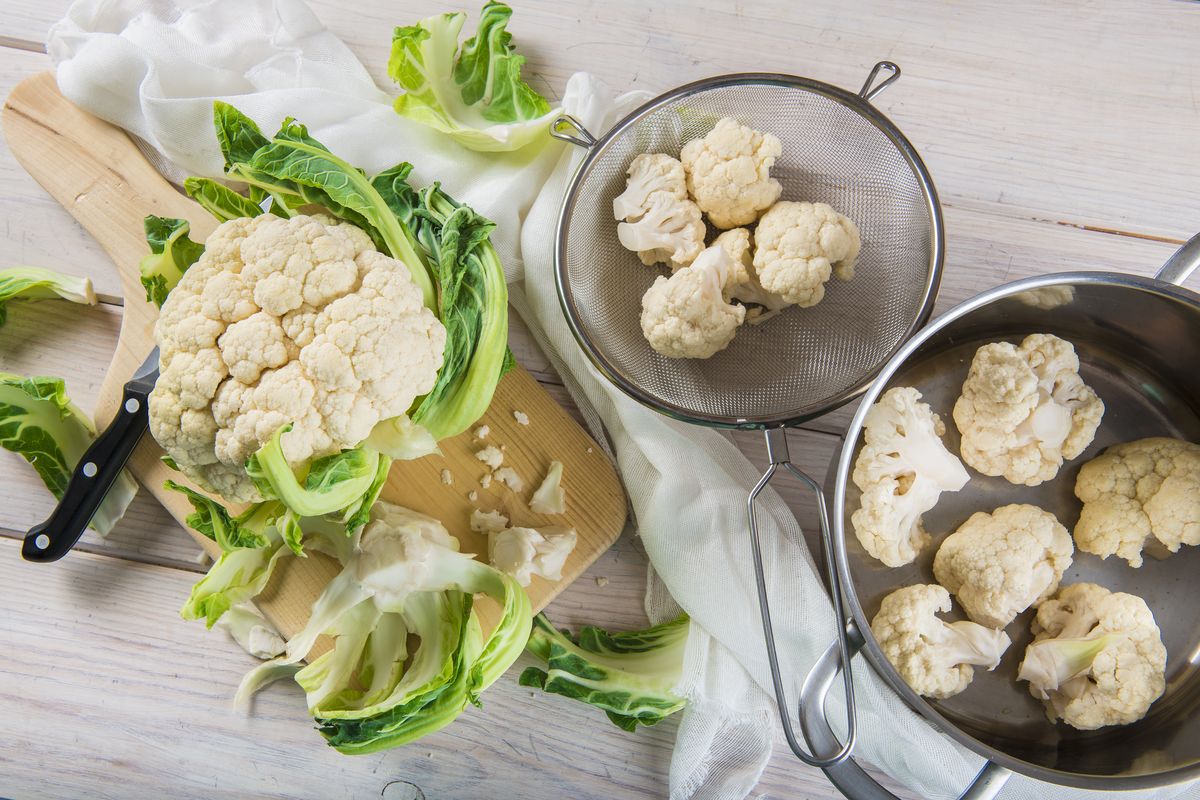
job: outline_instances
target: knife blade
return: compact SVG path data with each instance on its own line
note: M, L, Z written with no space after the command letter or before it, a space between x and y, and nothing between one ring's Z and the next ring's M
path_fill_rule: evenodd
M30 529L25 536L22 547L22 557L29 561L50 562L62 558L78 541L148 427L148 397L159 375L159 350L156 346L124 387L122 401L113 420L84 453L77 464L60 501L46 521Z

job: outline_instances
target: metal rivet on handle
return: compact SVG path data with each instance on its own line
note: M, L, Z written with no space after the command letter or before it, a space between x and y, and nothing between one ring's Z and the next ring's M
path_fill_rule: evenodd
M34 543L35 547L39 550L47 550L51 542L49 538L45 533L39 535L35 538Z
M88 461L83 465L82 470L83 475L88 478L95 477L98 471L97 465L93 462Z
M129 413L136 413L140 407L139 401L135 398L129 398L124 405L125 410Z

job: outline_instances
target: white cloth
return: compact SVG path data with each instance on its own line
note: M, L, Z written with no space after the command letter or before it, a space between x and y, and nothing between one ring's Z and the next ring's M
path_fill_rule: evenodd
M78 0L50 33L48 45L63 93L78 105L134 133L169 177L196 174L220 177L221 161L210 125L213 98L229 100L270 132L286 116L297 116L329 148L370 173L406 159L414 164L413 182L440 180L450 193L498 223L493 239L506 265L513 303L555 362L597 434L605 434L629 492L636 523L653 567L647 609L658 620L682 606L693 618L683 689L690 702L679 725L670 778L671 800L736 800L751 793L771 753L777 727L750 566L744 506L758 472L722 434L670 420L644 408L613 388L589 365L569 333L555 297L552 262L556 218L563 192L583 153L555 142L509 154L475 154L392 112L390 101L344 44L323 28L302 0ZM860 757L873 762L923 798L955 797L981 765L981 759L953 743L904 706L859 659L857 674ZM831 609L793 516L777 495L768 491L762 499L762 535L780 653L793 702L806 670L834 637ZM577 73L567 83L561 105L594 133L601 134L644 95L617 97L592 77ZM1001 793L1003 798L1064 798L1089 796L1017 778Z

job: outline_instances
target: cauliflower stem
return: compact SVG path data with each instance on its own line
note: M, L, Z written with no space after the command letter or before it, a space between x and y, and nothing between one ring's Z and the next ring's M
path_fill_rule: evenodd
M1120 640L1121 634L1110 633L1092 637L1067 639L1047 639L1030 644L1026 651L1018 673L1018 680L1029 681L1031 692L1040 699L1048 699L1050 692L1059 690L1066 683L1089 672L1097 656L1106 649Z

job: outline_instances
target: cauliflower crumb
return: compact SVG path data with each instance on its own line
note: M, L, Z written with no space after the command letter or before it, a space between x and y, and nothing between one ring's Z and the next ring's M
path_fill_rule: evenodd
M503 466L493 472L495 479L508 486L514 492L521 492L524 488L524 482L515 471L511 467Z
M563 473L563 464L558 461L552 461L546 476L542 483L534 493L529 504L530 511L540 514L562 514L566 512L565 491L561 485L561 481Z
M701 210L706 213L714 226L727 229L752 223L779 198L783 188L778 180L770 177L770 169L782 151L781 141L773 134L760 132L727 117L718 121L711 131L702 138L690 141L682 147L680 157L686 177L687 189Z
M514 576L522 586L528 586L534 575L556 581L561 579L561 572L566 560L575 547L577 539L576 531L566 528L547 528L539 530L517 527L489 535L489 559L494 567Z
M475 508L471 513L469 524L472 531L483 533L491 533L505 530L508 526L509 521L507 517L497 511L489 511L485 512Z
M491 473L485 473L480 479L480 485L482 489L487 489L491 486L493 478Z
M594 448L590 446L586 448L586 453L590 454L594 452Z
M514 418L519 425L526 426L530 424L530 420L528 416L525 412L518 410L514 410L513 413Z
M594 579L597 586L603 588L609 584L609 578L602 576L598 576Z
M449 469L442 469L440 475L441 483L446 486L450 486L453 485L453 475Z
M476 439L483 440L487 438L490 433L490 427L486 424L478 427L473 434Z
M475 453L475 457L490 469L494 471L500 467L503 463L504 458L501 450L495 446L489 445L479 450Z
M478 499L478 492L475 490L470 490L467 495L468 500L475 503Z

